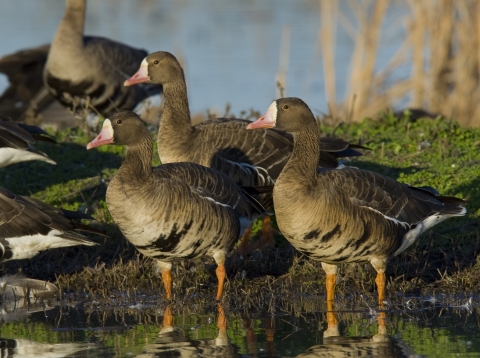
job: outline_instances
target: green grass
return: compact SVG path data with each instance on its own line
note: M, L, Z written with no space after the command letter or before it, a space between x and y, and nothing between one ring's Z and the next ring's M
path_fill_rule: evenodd
M324 121L320 125L323 135L334 135L371 148L361 157L355 158L345 164L376 171L415 186L431 185L445 195L455 195L468 201L468 216L448 220L431 230L406 252L393 260L389 267L389 288L400 291L425 290L424 284L428 282L430 288L473 289L479 285L477 257L480 247L477 229L480 204L480 155L478 149L480 142L480 129L461 128L455 121L443 118L410 120L408 112L398 119L390 113L383 113L378 120L366 119L359 123L345 123L334 126ZM52 134L60 144L56 146L38 144L38 148L53 158L59 164L55 166L40 162L23 163L0 169L1 184L21 195L29 195L57 206L73 210L79 209L96 217L98 221L92 224L109 234L109 239L93 238L102 245L93 248L79 247L42 253L32 260L4 264L3 270L10 273L21 271L32 277L54 280L64 288L83 291L108 297L108 292L115 289L160 290L160 281L153 272L153 261L139 256L124 239L112 220L105 203L105 191L109 181L119 167L124 156L124 147L105 146L89 151L85 149L86 143L93 138L77 128ZM296 254L285 241L280 240L279 249L268 253L257 252L240 262L231 262L229 274L231 292L266 292L262 285L268 275L283 276L271 284L280 291L300 285L309 292L322 292L324 276L319 264ZM198 290L196 284L214 291L216 283L213 260L205 258L206 267L196 265L196 270L181 266L174 274L178 293ZM348 292L353 287L361 291L374 291L374 273L369 264L342 265L338 290ZM260 284L240 278L245 270L248 279L259 278ZM90 280L92 269L99 273L94 280ZM160 164L157 155L153 165Z

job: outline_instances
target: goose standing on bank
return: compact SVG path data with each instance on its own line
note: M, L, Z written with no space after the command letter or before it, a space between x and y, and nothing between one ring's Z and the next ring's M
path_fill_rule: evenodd
M183 70L176 58L169 52L155 52L145 58L136 74L125 82L125 87L142 83L151 83L163 86L164 102L164 109L161 119L158 135L158 153L162 163L183 162L192 162L216 169L226 174L238 184L245 187L273 185L293 150L293 139L291 135L278 130L264 130L253 132L246 130L250 120L220 118L207 120L192 127L188 102L187 91ZM321 154L316 160L321 167L338 167L337 157L359 155L348 142L334 138L323 138L321 144ZM272 241L269 216L264 221L262 242ZM242 244L245 246L249 231L247 231L247 236Z
M56 162L51 159L44 153L34 148L34 145L37 140L56 144L58 143L45 132L45 131L38 127L14 122L5 117L0 115L0 167L4 167L16 163L34 160L44 161L50 164L56 164Z
M140 252L157 260L162 276L168 299L172 297L171 271L172 261L182 259L191 259L207 255L213 256L217 264L216 273L218 280L217 300L222 297L225 274L224 262L228 252L239 238L242 227L251 223L254 214L265 215L264 208L245 193L226 175L206 167L193 163L171 163L152 168L153 150L153 141L150 133L137 115L129 111L122 111L105 120L102 130L95 139L87 145L87 149L107 144L127 145L126 157L119 170L108 186L106 200L109 211L124 235Z
M403 252L425 231L441 221L451 217L464 215L466 202L459 198L442 196L430 187L418 188L403 184L375 172L353 168L332 169L318 168L317 162L320 151L319 144L320 136L313 114L305 103L297 98L283 98L272 102L265 115L249 125L248 129L265 128L275 128L294 134L294 148L293 153L277 180L273 192L273 199L278 226L287 240L299 251L321 262L326 273L327 301L333 301L337 269L337 265L341 263L369 261L377 272L376 282L379 302L383 303L385 296L385 271L388 259Z
M80 245L92 246L97 244L76 231L84 231L106 236L103 232L89 226L74 222L79 219L94 219L88 215L82 213L59 209L35 199L17 195L4 187L0 187L0 262L30 258L42 251L50 249Z
M100 37L84 36L84 28L86 8L86 0L66 0L66 9L51 45L44 71L44 83L50 93L66 106L74 109L87 106L96 113L107 117L121 109L132 109L143 100L150 96L160 94L161 86L146 85L133 88L124 88L123 83L130 75L136 71L137 65L147 54L145 50L133 48L124 44Z

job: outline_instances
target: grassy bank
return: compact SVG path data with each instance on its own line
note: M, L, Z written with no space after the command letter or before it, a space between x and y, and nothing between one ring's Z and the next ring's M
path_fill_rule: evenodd
M387 273L389 295L396 292L415 293L452 292L478 289L480 283L477 257L480 247L478 228L480 208L480 155L477 150L480 143L480 129L466 129L449 119L413 118L408 112L398 117L385 112L378 121L366 119L361 122L340 124L325 120L320 125L323 135L334 135L372 148L361 157L353 159L345 164L376 171L412 185L430 185L446 195L454 195L468 200L468 216L451 219L435 227L427 233L411 248L391 261ZM88 152L84 146L91 138L78 128L53 134L61 144L38 146L57 162L57 166L40 163L19 164L0 170L1 184L20 194L28 195L68 209L79 209L93 215L98 221L92 224L108 233L109 239L94 238L100 245L96 247L78 247L42 253L33 259L7 263L1 268L6 273L23 272L29 277L49 280L57 283L63 290L88 293L107 300L114 292L122 291L126 300L143 292L163 292L160 278L154 270L153 261L140 255L128 244L112 221L105 204L105 193L108 182L120 165L125 152L122 147L106 146ZM231 257L228 263L229 277L227 292L235 304L256 306L265 303L265 298L279 296L294 298L299 294L315 297L324 294L324 274L319 264L300 255L279 235L277 249L266 252L256 251L245 257ZM216 286L213 259L207 257L201 261L176 264L174 270L174 291L179 299L195 296L213 297ZM374 297L374 271L369 264L342 265L337 294L366 293Z

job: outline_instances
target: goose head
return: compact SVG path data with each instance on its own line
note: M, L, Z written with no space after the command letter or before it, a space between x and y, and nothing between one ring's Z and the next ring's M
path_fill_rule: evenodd
M164 84L175 81L178 77L183 78L183 71L175 56L168 52L158 51L160 52L155 52L149 55L143 60L139 69L133 76L124 82L124 86L129 86L141 83Z
M270 128L275 128L286 132L293 133L300 131L315 122L315 119L311 111L305 102L298 98L291 97L287 98L281 98L274 101L269 107L266 113L261 117L247 126L247 129Z
M91 149L97 147L108 144L127 145L134 145L139 142L140 139L150 135L147 129L138 115L130 111L122 111L116 113L108 119L104 121L102 129L95 139L94 139L87 145L87 149Z

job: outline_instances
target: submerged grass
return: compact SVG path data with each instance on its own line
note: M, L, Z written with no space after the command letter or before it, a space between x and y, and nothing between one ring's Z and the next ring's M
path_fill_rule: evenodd
M480 156L477 149L480 144L480 129L461 128L454 120L442 118L414 118L408 111L398 117L391 113L383 113L379 120L366 119L361 122L337 124L327 120L321 121L320 128L324 135L334 135L369 147L362 157L353 159L345 164L379 172L405 183L418 186L427 185L437 188L443 194L461 197L468 201L468 213L465 217L451 219L433 228L404 253L391 260L387 273L388 280L387 293L423 294L475 290L480 287L480 262L476 259L480 249L478 229L480 209ZM56 146L39 144L39 149L48 153L59 165L53 166L38 162L14 165L0 170L1 184L20 194L28 195L71 210L79 209L96 217L98 221L91 224L108 233L109 239L92 237L101 245L94 247L76 247L45 252L32 259L6 263L3 267L4 273L22 272L29 277L54 281L65 292L75 292L97 300L108 301L122 297L122 301L139 300L142 293L163 293L163 288L154 261L141 255L125 240L112 220L105 203L105 193L108 183L120 165L124 154L123 147L107 146L91 151L85 150L85 145L91 138L80 129L71 129L53 134L60 144ZM258 250L244 257L231 256L227 264L229 280L226 286L228 301L236 307L262 308L281 297L312 306L319 304L318 297L323 296L325 275L319 263L300 255L279 235L276 249L262 252ZM207 257L198 261L175 264L173 273L175 298L183 302L200 297L213 297L216 288L215 265L212 258ZM368 263L341 265L337 290L338 298L364 294L371 298L375 296L374 270ZM156 157L154 164L160 164Z

